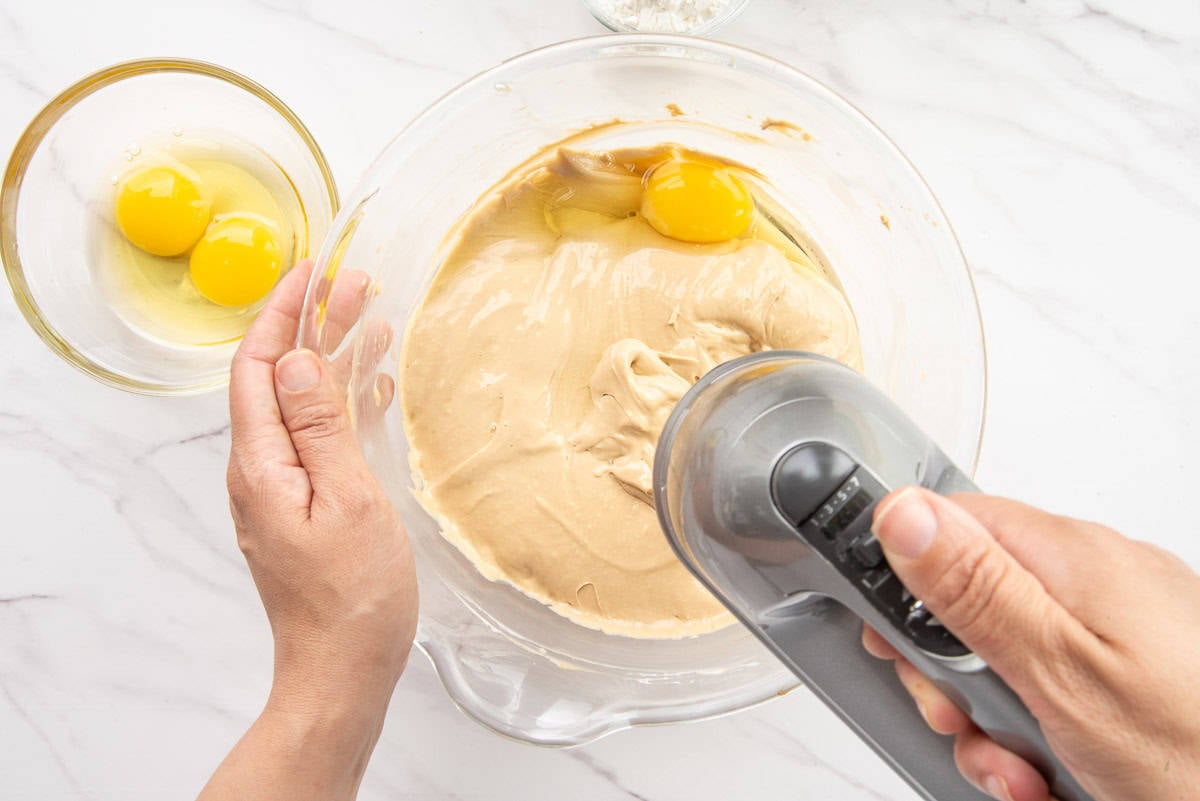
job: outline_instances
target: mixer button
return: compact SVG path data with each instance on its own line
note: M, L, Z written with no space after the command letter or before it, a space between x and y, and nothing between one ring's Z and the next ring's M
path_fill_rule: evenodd
M885 561L881 545L875 536L869 532L856 541L852 547L851 551L854 557L862 567L868 569L877 567Z
M929 618L929 612L925 607L923 601L916 600L909 608L905 623L910 626L922 624L927 624L927 618Z
M880 569L870 570L860 576L860 581L865 588L872 591L878 590L893 574L885 567Z
M836 447L823 442L807 442L791 450L780 459L773 471L772 488L775 504L784 517L797 526L801 526L811 518L818 528L823 528L836 515L845 502L845 498L839 499L835 497L839 489L843 489L857 468L857 464L844 452Z

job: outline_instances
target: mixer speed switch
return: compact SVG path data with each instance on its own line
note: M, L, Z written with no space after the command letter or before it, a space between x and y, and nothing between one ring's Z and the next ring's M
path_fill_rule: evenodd
M869 532L856 541L851 550L854 557L863 568L868 569L877 567L885 562L881 545L874 535Z

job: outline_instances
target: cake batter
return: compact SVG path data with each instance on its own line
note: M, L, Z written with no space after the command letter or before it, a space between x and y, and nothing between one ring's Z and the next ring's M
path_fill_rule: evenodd
M660 163L691 157L666 147L652 151L587 154L557 148L521 168L481 201L449 242L445 260L406 336L402 375L404 413L420 501L440 521L444 533L489 579L506 581L578 623L617 635L677 637L711 631L732 619L674 558L651 506L651 471L656 441L667 416L687 388L718 363L755 351L788 347L820 353L856 367L861 363L857 329L847 302L832 278L758 211L739 237L697 245L664 236L647 222L643 200L646 173Z

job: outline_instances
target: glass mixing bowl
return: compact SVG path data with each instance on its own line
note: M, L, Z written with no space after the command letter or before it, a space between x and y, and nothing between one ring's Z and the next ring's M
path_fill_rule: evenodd
M225 134L272 162L295 197L292 251L297 261L324 239L338 200L331 170L314 139L290 108L260 85L220 66L183 59L146 59L118 64L83 78L50 101L29 124L12 152L0 188L0 257L19 308L37 334L62 358L91 376L121 389L155 395L189 394L218 388L228 382L229 366L238 338L200 345L180 344L144 331L121 314L98 265L94 234L101 228L113 229L112 194L117 175L156 137Z
M936 199L905 157L866 117L817 81L779 62L739 48L697 39L639 34L591 38L554 45L510 60L454 89L403 130L370 169L339 214L318 258L302 318L300 341L340 364L357 431L370 465L388 489L408 528L419 565L421 616L418 639L454 700L471 716L505 735L543 744L577 744L630 725L695 719L741 709L788 690L796 681L749 633L736 626L684 640L645 640L606 635L571 623L507 584L488 581L441 535L437 524L414 499L400 404L391 402L407 320L419 306L442 257L443 238L481 194L527 157L572 133L597 125L583 141L597 147L637 146L672 141L734 159L763 173L802 228L819 245L844 284L861 329L866 375L911 414L964 470L973 471L981 435L985 393L984 347L976 300L964 257ZM361 287L364 272L378 289L361 311L343 320L333 299L340 285Z

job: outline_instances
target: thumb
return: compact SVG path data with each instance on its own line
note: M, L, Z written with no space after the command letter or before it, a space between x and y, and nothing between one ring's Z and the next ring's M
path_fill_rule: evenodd
M1005 550L981 523L952 501L922 488L909 487L887 496L877 509L872 529L882 545L890 565L902 582L951 632L992 667L1018 694L1030 701L1029 692L1041 696L1047 688L1047 677L1039 674L1038 664L1054 663L1066 655L1062 648L1084 629L1045 589L1038 579Z
M342 391L337 385L328 367L309 349L295 349L281 357L275 366L275 390L282 421L287 429L300 462L307 473L315 496L340 497L342 487L350 491L367 470L349 416Z

